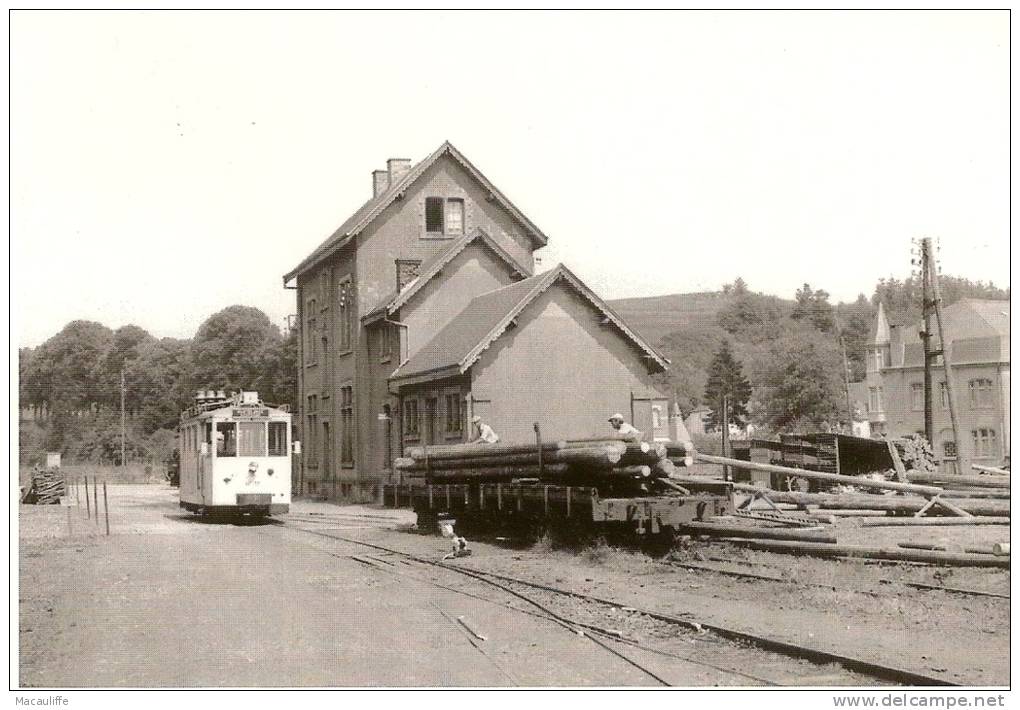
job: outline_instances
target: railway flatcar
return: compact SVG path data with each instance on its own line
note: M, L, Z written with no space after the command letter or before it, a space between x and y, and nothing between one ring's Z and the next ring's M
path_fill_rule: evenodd
M192 512L205 515L247 515L260 517L288 512L291 498L291 449L300 445L290 443L291 415L287 407L273 406L260 401L257 391L226 395L221 391L201 391L196 399L196 404L182 414L180 424L180 507Z

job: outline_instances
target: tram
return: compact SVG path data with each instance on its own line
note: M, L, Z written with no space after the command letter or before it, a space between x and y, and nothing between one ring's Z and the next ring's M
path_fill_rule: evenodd
M200 391L193 406L182 413L179 427L180 471L180 507L201 515L247 515L260 517L288 512L291 498L291 414L286 406L272 406L261 401L257 392L249 391L227 395L222 391ZM295 442L292 447L296 450L300 443Z

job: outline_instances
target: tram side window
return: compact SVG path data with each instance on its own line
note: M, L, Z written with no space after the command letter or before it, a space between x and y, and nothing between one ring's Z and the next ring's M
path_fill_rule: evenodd
M288 455L287 439L287 422L269 422L268 427L268 456L284 456Z
M252 456L261 457L266 456L266 426L264 422L240 422L238 425L238 448L240 456Z
M237 448L236 427L233 422L221 422L216 424L216 457L237 457Z
M212 423L207 421L204 425L204 429L205 433L204 439L205 443L211 447L212 441Z

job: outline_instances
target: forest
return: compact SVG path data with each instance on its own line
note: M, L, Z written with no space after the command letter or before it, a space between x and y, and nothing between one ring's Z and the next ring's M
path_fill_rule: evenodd
M257 390L266 402L295 405L297 394L297 346L295 333L283 334L260 309L235 304L205 319L192 339L156 338L139 326L128 325L112 330L99 322L74 320L38 347L19 349L20 462L37 463L46 451L61 452L67 462L120 463L121 395L126 418L126 462L164 459L171 452L180 411L191 405L196 389Z

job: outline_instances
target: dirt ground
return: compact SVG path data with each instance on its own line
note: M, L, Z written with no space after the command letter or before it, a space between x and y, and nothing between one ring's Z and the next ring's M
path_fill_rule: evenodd
M367 558L364 546L312 536L296 528L315 530L437 559L447 550L444 539L412 533L414 517L410 511L298 501L281 525L208 524L176 508L176 491L164 485L110 487L111 537L75 507L20 506L20 685L30 687L360 686L365 685L642 685L654 681L631 665L546 620L523 614L510 602L494 603L492 589L469 588L474 597L443 591L450 573ZM494 539L472 541L473 555L450 564L524 578L625 603L841 653L970 685L1006 685L1009 681L1009 600L912 589L903 581L1009 593L1008 571L816 559L753 551L726 543L693 541L663 557L597 544L562 550L547 539L530 546ZM860 683L822 667L801 668L757 650L716 649L702 641L678 638L668 643L723 661L723 666L642 656L643 664L676 685L753 685L756 675L819 685ZM1008 540L1008 527L938 528L860 528L850 519L836 524L839 542L890 545L907 540L954 546L984 545ZM562 613L578 620L597 615L604 626L615 612L557 598ZM655 635L634 615L612 622L629 633ZM774 577L774 581L727 576L721 570ZM484 630L485 643L473 638L464 623ZM742 669L744 677L721 669Z

